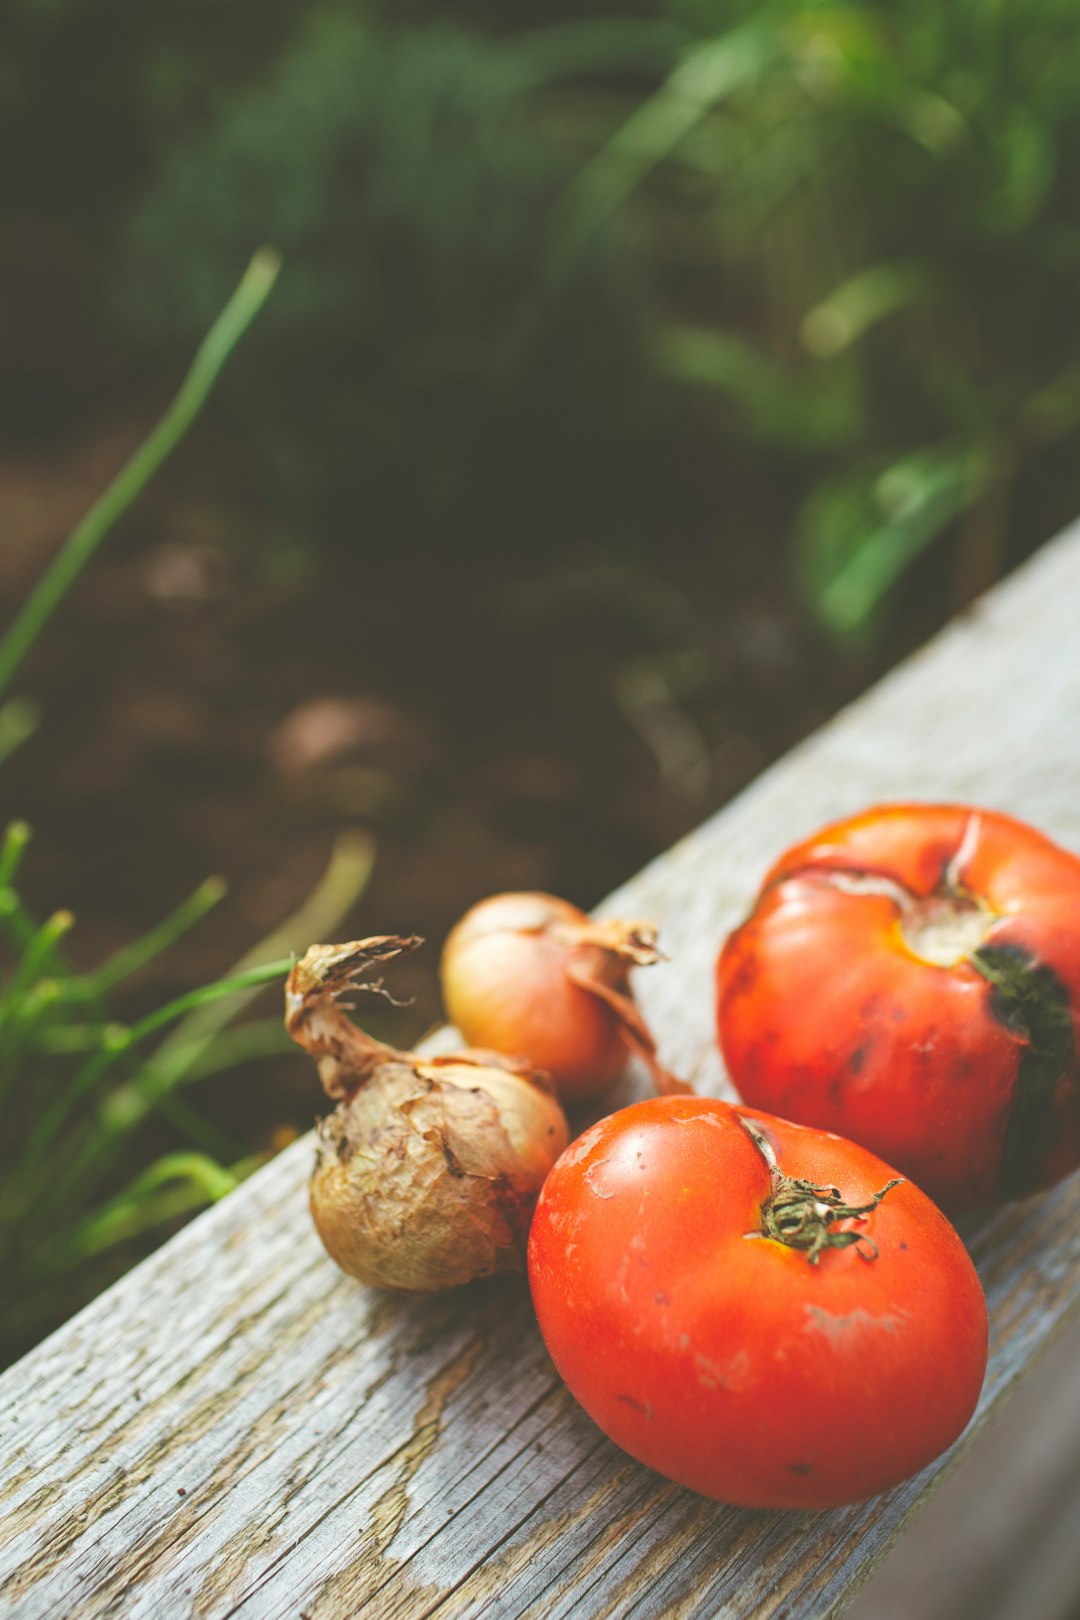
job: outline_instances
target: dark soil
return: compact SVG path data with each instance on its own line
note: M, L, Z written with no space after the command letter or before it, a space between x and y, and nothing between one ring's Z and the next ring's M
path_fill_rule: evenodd
M396 973L394 989L415 1003L379 1030L407 1042L440 1017L436 975L439 945L455 918L480 896L505 888L547 888L587 907L718 807L946 616L944 601L913 602L902 625L859 659L822 643L790 600L781 499L733 487L728 532L705 537L684 521L658 534L649 553L628 557L569 532L549 556L523 555L510 544L493 554L286 544L272 534L273 514L254 521L223 446L200 434L96 557L23 671L18 687L43 703L42 729L3 766L6 807L36 829L23 871L24 892L40 913L68 905L78 917L71 950L88 967L157 921L211 872L228 878L230 898L132 986L124 1016L217 976L301 902L324 869L337 831L352 824L372 830L378 847L373 881L340 935L418 931L430 944ZM94 432L62 453L0 468L0 591L6 620L65 533L139 438L138 422ZM198 1102L248 1146L265 1144L277 1124L308 1125L320 1098L306 1058L273 1059L202 1088Z

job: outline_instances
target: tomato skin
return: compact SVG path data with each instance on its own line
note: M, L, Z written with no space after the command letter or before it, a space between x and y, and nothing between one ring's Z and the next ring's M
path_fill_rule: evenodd
M552 1359L573 1394L609 1437L640 1461L695 1491L736 1505L771 1508L823 1508L861 1499L893 1485L924 1466L956 1439L974 1411L985 1369L988 1320L980 1284L964 1246L942 1213L909 1181L892 1188L865 1222L843 1225L871 1237L877 1256L863 1243L824 1250L817 1259L757 1233L772 1183L765 1159L740 1121L740 1114L765 1135L786 1175L838 1187L849 1204L869 1203L891 1176L889 1168L856 1144L712 1099L662 1096L604 1118L567 1149L544 1183L529 1239L529 1274L538 1321Z
M1012 817L967 807L905 804L879 807L826 828L782 856L767 876L754 910L720 952L717 973L718 1034L724 1059L739 1093L748 1103L857 1139L912 1178L949 1211L985 1206L1048 1185L1080 1165L1080 1071L1076 1051L1080 1022L1080 860ZM973 949L948 966L921 959L905 935L905 917L950 896L977 901L985 921L981 947L1009 954L1049 977L1072 1017L1072 1049L1060 1069L1022 1179L1012 1181L1003 1173L1007 1133L1020 1092L1021 1065L1032 1042L1020 1027L1005 1020L993 986L975 964ZM853 893L836 885L852 876L898 887L900 903L887 892Z

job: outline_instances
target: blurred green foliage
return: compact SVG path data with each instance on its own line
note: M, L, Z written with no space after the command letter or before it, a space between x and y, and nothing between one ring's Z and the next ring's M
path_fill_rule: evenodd
M738 447L749 474L786 493L795 579L822 621L839 634L865 629L911 561L947 533L970 582L985 583L1014 549L1080 500L1080 361L1075 346L1080 308L1080 12L1066 0L765 0L595 0L585 9L535 0L333 4L106 0L14 0L15 44L0 73L0 174L19 208L38 202L92 242L97 319L108 287L116 336L154 368L203 324L254 239L280 239L291 266L272 313L232 379L226 403L277 495L312 535L342 534L368 545L392 536L498 536L508 543L585 531L624 545L645 494L678 499L680 475L668 432L679 419ZM736 545L723 490L700 519L717 546Z
M11 824L0 847L0 1098L6 1123L0 1150L0 1361L1 1367L121 1270L138 1238L223 1195L251 1165L245 1161L226 1171L203 1147L230 1147L175 1095L177 1086L258 1054L271 1032L263 1021L243 1027L243 1043L185 1037L185 1024L223 995L247 992L282 976L289 966L281 961L182 998L127 1027L113 1019L110 993L208 911L224 892L221 883L209 881L165 923L92 973L78 973L61 944L74 919L63 911L40 923L31 916L16 887L18 867L30 833L22 823ZM136 1140L150 1119L163 1113L183 1139L202 1144L163 1156L130 1180L123 1167L147 1156ZM178 1022L181 1037L162 1044L159 1032Z
M701 314L664 333L659 358L669 371L724 398L738 427L760 454L799 455L808 492L796 525L801 580L824 621L840 632L861 626L913 556L964 514L978 513L979 544L997 553L1016 471L1075 438L1080 419L1080 192L1076 183L1080 157L1080 13L1060 0L1026 0L1019 4L783 4L754 8L740 29L731 31L732 7L715 1L689 10L703 34L651 103L678 96L677 75L740 41L751 62L741 82L721 86L667 161L672 172L664 205L695 221L681 270L694 278L685 302Z
M268 984L280 987L295 955L313 938L334 930L362 891L372 868L372 845L362 834L342 836L321 882L292 917L245 955L230 974L123 1023L114 1011L133 979L222 900L226 886L212 878L156 927L89 972L76 970L64 944L75 919L64 910L41 922L32 916L19 891L18 876L30 829L16 821L0 840L0 1103L6 1127L0 1140L0 1369L102 1288L180 1218L223 1196L265 1157L213 1124L183 1094L187 1088L289 1047L279 1009L238 1024L237 1019Z
M289 264L266 320L226 385L237 432L257 445L277 496L296 514L317 514L323 530L375 545L394 535L462 538L565 520L566 510L620 491L641 437L644 364L636 348L635 265L610 230L559 272L547 268L548 218L561 178L550 152L514 119L515 60L442 28L379 40L338 18L321 21L268 82L245 98L204 140L178 153L137 222L135 244L113 282L126 325L154 348L186 347L219 303L255 232L269 232Z
M25 822L12 822L0 840L0 1217L0 1368L94 1293L137 1255L141 1239L229 1191L256 1161L179 1097L180 1088L286 1046L280 1015L233 1026L236 1018L267 983L281 983L296 950L337 924L368 882L373 846L364 834L342 835L323 879L292 917L251 950L224 980L190 991L123 1024L114 1015L114 996L223 899L224 883L211 878L161 923L89 972L77 970L64 945L75 918L65 910L39 922L19 892L19 869L31 834ZM169 409L62 546L0 640L0 699L5 694L69 589L194 421L230 356L272 289L278 270L277 254L260 250L205 336ZM35 704L9 696L0 705L0 764L33 733L39 719ZM164 1120L184 1145L155 1159L148 1149L146 1127ZM212 1154L239 1160L227 1170Z

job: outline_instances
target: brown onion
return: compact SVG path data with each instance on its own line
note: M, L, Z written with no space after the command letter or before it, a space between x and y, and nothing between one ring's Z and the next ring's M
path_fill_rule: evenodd
M662 961L652 924L622 921L596 922L572 904L542 892L503 893L476 904L454 927L443 950L441 976L444 1000L450 1019L469 1043L525 1059L549 1073L562 1100L577 1103L601 1094L620 1075L631 1051L645 1060L660 1092L687 1091L658 1061L654 1042L629 988L629 968Z
M319 1123L317 1159L309 1190L313 1219L326 1250L343 1270L371 1285L409 1292L431 1292L501 1272L523 1269L531 1211L546 1174L569 1141L563 1111L542 1076L495 1054L467 1051L430 1059L374 1041L347 1017L345 996L354 989L382 989L364 980L372 968L418 946L419 939L381 936L339 946L313 946L293 970L286 985L286 1026L295 1041L316 1057L325 1091L339 1102L334 1113Z

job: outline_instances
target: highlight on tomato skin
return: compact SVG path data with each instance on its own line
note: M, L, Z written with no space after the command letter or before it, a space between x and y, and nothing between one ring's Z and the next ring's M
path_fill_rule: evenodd
M968 805L883 805L831 825L781 856L767 876L748 920L724 943L717 965L717 1029L725 1064L741 1097L753 1105L857 1139L908 1175L951 1212L1003 1202L1050 1185L1080 1165L1080 859L1013 817Z
M975 1409L986 1365L987 1323L984 1297L971 1260L950 1223L920 1190L860 1146L824 1133L706 1098L662 1097L633 1105L597 1123L562 1154L542 1189L529 1238L529 1275L538 1322L555 1366L577 1400L610 1439L650 1468L706 1496L744 1507L814 1509L843 1505L886 1490L925 1466L957 1440Z

